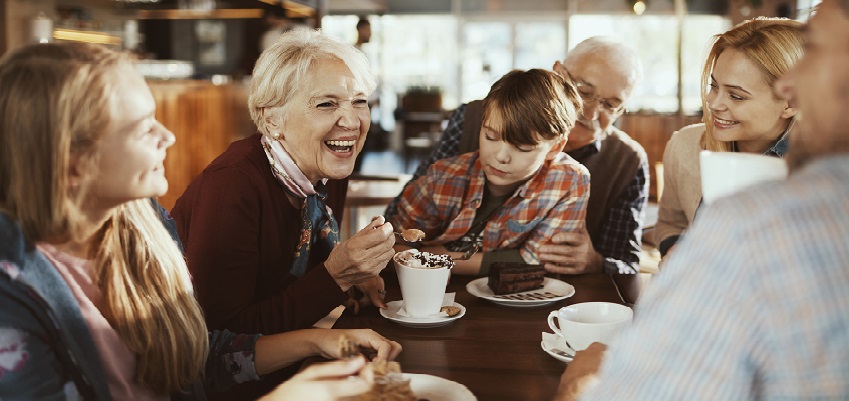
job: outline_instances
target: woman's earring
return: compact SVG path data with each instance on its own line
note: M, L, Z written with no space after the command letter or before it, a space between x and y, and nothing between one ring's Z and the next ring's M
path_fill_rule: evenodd
M277 141L279 140L281 136L280 132L274 132L271 134L271 138L275 141Z

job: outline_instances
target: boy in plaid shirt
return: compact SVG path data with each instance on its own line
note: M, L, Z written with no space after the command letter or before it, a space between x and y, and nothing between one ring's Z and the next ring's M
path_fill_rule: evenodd
M457 262L453 271L458 274L485 275L491 263L497 261L539 264L538 248L557 232L578 230L584 226L590 179L587 169L562 151L581 107L581 101L574 86L556 73L540 69L511 71L494 84L484 101L479 150L436 162L428 170L427 174L405 189L391 222L397 230L417 228L426 234L420 250L451 255ZM466 251L475 247L481 250L466 261L456 260ZM395 248L400 251L409 247L400 243Z

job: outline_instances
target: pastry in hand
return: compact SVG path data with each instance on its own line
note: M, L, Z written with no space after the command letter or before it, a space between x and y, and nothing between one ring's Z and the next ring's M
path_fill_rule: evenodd
M357 401L420 401L413 393L410 386L410 380L402 375L399 362L390 361L374 361L368 363L374 374L374 384L369 392L363 394L353 399ZM340 353L343 357L350 357L362 354L360 346L351 341L345 336L341 336L339 341Z

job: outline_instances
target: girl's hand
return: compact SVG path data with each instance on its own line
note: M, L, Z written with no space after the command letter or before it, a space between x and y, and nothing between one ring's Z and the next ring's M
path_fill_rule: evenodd
M315 343L318 349L318 353L322 356L329 359L335 359L342 358L340 347L340 337L345 336L350 341L364 349L370 349L376 351L373 361L393 360L399 354L402 348L400 344L394 341L389 340L372 330L368 329L333 329L324 331L323 335L317 336Z
M358 358L342 360L326 363L313 364L276 388L270 393L263 397L260 401L278 401L300 400L333 401L340 400L367 392L371 388L373 381L373 375L364 358Z

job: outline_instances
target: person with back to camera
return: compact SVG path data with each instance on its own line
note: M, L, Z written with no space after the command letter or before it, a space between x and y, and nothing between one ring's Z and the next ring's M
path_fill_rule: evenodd
M436 162L428 170L426 175L405 188L391 223L399 229L421 229L426 236L421 250L439 254L449 254L456 261L451 273L471 275L487 274L492 261L539 264L539 245L559 231L577 231L583 228L589 189L589 174L585 168L562 152L581 106L581 100L573 85L556 73L539 69L511 71L496 82L483 102L483 118L479 141L479 150ZM460 255L472 248L481 249L468 260L459 260ZM408 248L400 243L395 249Z
M849 271L847 267L849 223L849 75L849 0L825 0L805 28L805 55L775 82L775 93L798 108L798 118L789 137L788 163L790 176L779 183L765 183L719 200L704 210L666 262L665 268L638 303L633 324L605 349L598 343L577 354L564 372L556 400L729 400L849 400Z
M593 182L586 214L586 228L579 231L564 230L551 237L551 242L540 247L540 259L550 273L575 274L601 272L611 275L623 291L625 297L634 303L639 293L639 257L641 252L642 228L648 196L649 173L647 156L642 146L612 124L625 112L625 107L641 75L642 67L633 49L611 38L595 36L583 41L574 47L562 62L555 62L554 71L574 81L584 105L563 151L588 168ZM428 167L438 160L477 150L482 117L481 101L475 101L460 107L453 113L445 130L431 156L421 164L407 186L411 185L427 172ZM398 208L399 195L386 209L385 216L390 220Z
M743 22L726 32L715 36L713 45L704 66L702 75L704 122L683 128L671 137L664 153L664 190L659 204L658 221L653 234L663 257L668 253L694 220L702 198L699 156L700 150L743 152L783 157L787 150L788 134L797 116L797 109L786 100L779 97L773 88L775 81L786 72L802 57L804 41L800 21L772 18L758 18Z
M393 228L380 216L347 240L340 242L338 226L354 161L363 146L369 126L368 96L376 87L364 55L349 44L340 43L317 30L299 28L284 33L278 42L260 56L253 73L248 101L250 113L260 133L235 142L191 183L172 210L201 305L210 328L247 332L276 333L310 327L349 298L346 292L356 288L366 294L359 301L385 307L383 281L378 275L395 252ZM293 372L287 371L260 383L241 386L220 398L230 400L254 398Z
M309 356L341 357L338 343L342 335L377 351L379 359L392 359L401 347L370 330L305 330L266 336L207 330L171 221L163 209L148 199L163 195L168 187L162 162L176 137L155 119L155 100L143 79L124 55L90 43L29 44L0 58L0 305L0 398L12 400L204 400L206 391L219 391L240 382L254 380ZM308 399L334 400L367 391L371 385L363 358L313 366L274 391L266 400L305 399L305 392L317 388ZM349 380L362 371L364 380Z

